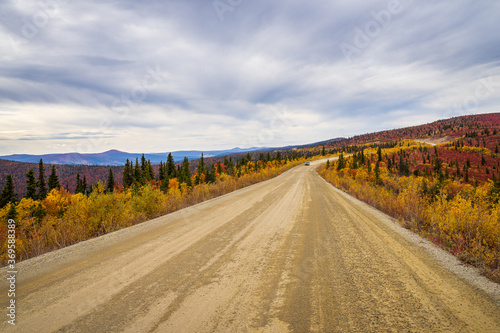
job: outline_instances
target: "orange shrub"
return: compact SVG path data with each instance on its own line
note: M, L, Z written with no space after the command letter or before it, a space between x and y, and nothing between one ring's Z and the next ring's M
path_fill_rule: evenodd
M340 188L373 206L398 219L402 225L429 238L438 245L457 255L463 260L476 266L495 281L500 281L500 205L492 190L494 185L491 181L477 187L449 180L440 183L434 179L414 176L400 177L391 174L381 162L380 183L376 183L374 176L368 174L366 167L358 169L354 172L348 168L338 171L333 167L326 169L324 165L317 169L320 175L335 186ZM438 188L437 195L433 194L428 188ZM426 184L427 192L422 184Z

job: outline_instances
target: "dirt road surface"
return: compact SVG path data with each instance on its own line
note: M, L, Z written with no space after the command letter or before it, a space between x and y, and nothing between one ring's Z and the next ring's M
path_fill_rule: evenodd
M308 166L299 166L274 179L252 186L163 217L18 264L16 327L9 325L5 316L0 325L0 332L330 332L500 332L499 292L496 284L489 284L473 273L467 272L437 250L429 250L427 243L398 228L390 218L335 189L319 177L315 171L318 161ZM2 305L6 305L6 282L2 280ZM447 269L440 263L448 261L452 263ZM478 280L478 286L469 283Z

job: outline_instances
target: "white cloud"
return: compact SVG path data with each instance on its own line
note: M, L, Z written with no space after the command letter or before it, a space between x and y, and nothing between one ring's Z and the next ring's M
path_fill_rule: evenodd
M380 0L343 2L261 1L244 2L220 20L210 1L98 1L76 2L59 1L60 7L44 9L36 2L19 0L0 3L0 37L3 41L0 51L0 154L65 152L69 150L97 152L113 148L130 151L145 152L191 149L214 149L256 145L276 146L311 142L435 120L453 114L454 105L467 103L466 96L474 96L479 80L500 75L500 35L491 33L499 28L497 16L500 4L491 2L443 1L436 3L419 3L401 0L402 11L392 16L390 20L349 63L339 47L342 42L352 42L358 28L363 29L374 19L373 12L386 11L389 2ZM497 111L500 87L495 87L489 95L479 99L474 108L457 109L460 114ZM278 126L284 118L287 126Z

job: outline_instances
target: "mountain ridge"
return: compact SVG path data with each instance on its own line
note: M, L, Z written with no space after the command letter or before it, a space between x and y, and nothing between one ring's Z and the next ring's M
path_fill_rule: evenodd
M47 164L78 165L118 166L122 166L127 159L134 160L142 157L143 153L132 153L121 151L116 149L112 149L107 151L99 153L79 153L75 152L69 153L41 154L16 154L0 156L0 159L17 162L36 163L41 159ZM199 159L203 152L204 157L217 157L241 153L270 150L274 148L260 147L243 148L235 147L235 148L224 150L212 150L208 151L194 150L184 150L171 152L175 162L180 162L187 156L190 160ZM145 158L149 160L154 164L166 161L169 151L162 153L144 153Z

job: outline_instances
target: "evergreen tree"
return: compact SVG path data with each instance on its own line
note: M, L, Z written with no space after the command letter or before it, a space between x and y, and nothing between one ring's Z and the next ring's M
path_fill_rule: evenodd
M143 174L142 176L141 168L137 157L136 160L134 170L134 181L140 183L142 183L143 179Z
M9 173L6 178L6 183L0 195L0 208L2 208L6 206L6 205L10 203L14 203L14 205L17 201L17 194L15 193L15 189L12 177Z
M109 169L108 179L107 180L107 184L106 188L108 192L113 192L115 183L113 172L111 166Z
M330 166L330 162L328 159L326 163L326 168L328 169Z
M43 219L46 215L47 214L41 203L39 202L37 207L35 209L33 213L33 215L36 219L38 224L40 224Z
M321 155L324 156L326 155L325 147L323 144L322 149Z
M144 178L147 179L147 162L144 154L142 154L141 159L141 173Z
M207 175L206 181L208 182L206 183L214 183L216 181L215 168L214 164L212 164L210 168L210 170Z
M185 183L189 186L192 186L191 177L190 166L189 161L187 157L185 157L183 162L182 165L180 174L183 176L179 178L180 183Z
M230 157L227 166L226 164L227 168L227 173L230 175L234 175L235 173L235 167L233 162L232 157Z
M45 171L42 158L41 160L40 158L39 165L39 175L37 183L38 191L37 197L40 201L41 200L45 199L47 195L47 190L45 181L45 177L44 175Z
M149 159L147 162L146 172L147 176L147 180L151 181L151 180L155 179L155 173L151 163Z
M378 183L380 182L380 170L379 161L377 161L375 165L374 172L377 184Z
M6 215L6 219L7 221L11 219L14 220L16 219L18 214L17 213L16 208L14 203L10 203L10 207Z
M49 191L56 188L60 188L60 185L58 177L56 172L55 165L52 165L52 168L51 173L48 180Z
M342 152L341 154L340 152L337 164L337 171L339 171L345 168L345 163L346 163Z
M133 170L132 163L127 159L123 170L122 183L125 188L128 188L133 184L134 180L134 175Z
M31 167L30 169L26 175L27 178L26 183L27 183L26 187L26 191L25 198L29 198L35 200L37 199L36 192L37 187L33 169Z
M83 195L84 191L82 184L82 183L79 172L78 174L77 172L76 181L76 185L75 194L82 193Z
M409 167L406 160L404 159L403 154L400 154L400 159L398 169L400 175L407 176L409 175Z
M382 160L382 151L380 145L377 150L378 160L380 163Z
M163 163L164 162L160 161L159 170L159 180L163 180L165 172L164 174L164 168Z
M176 172L175 162L173 157L171 153L170 152L167 158L167 172L169 179L175 178L177 177ZM203 153L202 155L202 160L203 158Z
M88 185L87 184L86 176L84 174L82 182L82 187L83 191L82 194L87 195L88 191L87 190Z

